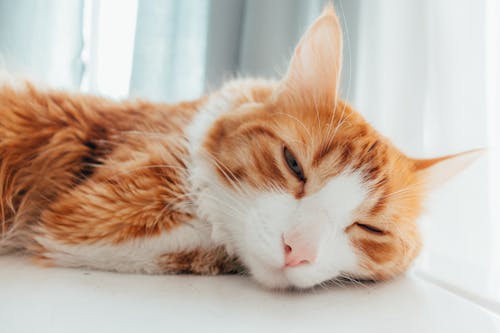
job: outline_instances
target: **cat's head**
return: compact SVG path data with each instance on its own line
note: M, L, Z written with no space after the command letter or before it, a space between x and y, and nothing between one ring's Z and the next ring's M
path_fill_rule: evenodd
M288 72L281 82L274 84L251 81L233 84L225 89L226 97L215 96L203 121L211 124L203 134L196 154L205 164L199 164L194 177L203 177L204 181L198 183L200 212L213 226L214 238L222 242L239 256L255 278L266 286L307 288L342 275L373 279L386 279L405 271L420 250L421 240L416 221L421 211L423 197L428 189L458 172L474 158L474 152L427 160L410 159L378 133L356 112L337 96L341 64L342 39L339 22L332 7L328 7L301 39L291 60Z

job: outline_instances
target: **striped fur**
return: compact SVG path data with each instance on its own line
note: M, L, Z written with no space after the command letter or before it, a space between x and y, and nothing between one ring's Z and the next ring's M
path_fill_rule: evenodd
M219 91L195 101L171 105L134 101L117 102L93 96L38 89L29 83L0 86L0 252L22 251L41 264L92 268L125 272L219 274L247 270L263 285L280 288L291 286L306 288L340 276L385 280L404 272L420 251L421 240L417 224L424 197L433 184L456 173L473 159L475 152L427 160L413 159L405 155L367 123L360 114L338 97L342 44L340 25L333 9L330 5L302 38L292 58L288 72L280 82L252 79L229 82ZM283 235L292 229L318 252L315 262L295 267L284 267ZM287 164L285 151L295 158L303 175L299 177Z

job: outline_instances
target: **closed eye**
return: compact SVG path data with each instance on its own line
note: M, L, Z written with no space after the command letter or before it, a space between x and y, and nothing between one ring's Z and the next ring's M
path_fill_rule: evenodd
M385 235L386 233L386 231L384 231L378 228L371 225L355 222L354 225L370 233L377 235Z
M283 153L285 161L290 171L296 176L299 181L305 182L306 180L305 176L300 165L295 157L291 151L285 146L283 149Z

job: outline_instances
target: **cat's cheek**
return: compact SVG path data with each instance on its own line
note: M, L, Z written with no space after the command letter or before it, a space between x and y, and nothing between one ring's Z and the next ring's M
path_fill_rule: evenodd
M228 254L232 255L236 255L236 248L232 241L232 237L230 232L226 228L224 223L219 223L215 224L211 224L211 237L214 243L224 245ZM224 220L220 217L220 221Z
M274 265L269 265L255 257L251 258L247 257L247 260L243 262L248 269L252 277L258 282L266 287L274 289L282 289L290 287L299 287L292 281L291 281L286 273L282 268L278 268Z
M245 250L248 256L254 257L273 268L279 269L283 267L284 263L283 235L290 227L294 225L293 214L298 204L297 200L287 194L271 193L258 195L260 196L254 199L248 207L248 213L244 221L242 230L244 238Z

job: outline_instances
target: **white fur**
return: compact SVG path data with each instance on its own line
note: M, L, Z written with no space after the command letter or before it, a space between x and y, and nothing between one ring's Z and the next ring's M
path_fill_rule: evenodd
M83 245L67 245L50 238L38 237L37 241L48 250L46 256L54 261L57 265L73 267L87 267L97 269L125 272L161 273L162 269L157 263L159 256L170 253L175 253L181 251L187 251L199 248L210 248L216 245L213 241L212 225L208 223L203 219L195 219L172 230L155 237L145 237L118 244L110 244L106 241ZM232 100L241 96L236 93L241 82L235 82L229 85L208 102L207 107L199 115L190 130L190 139L195 144L200 145L208 128L216 120L220 113L232 109ZM203 172L203 169L209 169L208 165L193 164L192 172L196 173ZM255 84L257 80L246 80L248 86Z
M198 216L212 225L212 238L214 242L225 245L230 252L236 253L250 270L253 276L263 284L272 287L282 287L293 286L306 288L336 277L343 273L359 274L358 258L344 229L354 221L354 211L365 200L368 191L359 173L347 172L332 179L317 193L298 200L288 193L272 192L259 192L248 189L233 190L221 182L213 164L207 156L202 145L208 131L219 116L232 110L238 97L229 86L211 99L194 120L188 131L190 146L191 162L189 166L190 180L195 197ZM305 237L320 238L310 240L318 242L318 256L315 263L288 268L284 268L284 253L282 241L282 235L292 228L309 224L313 224L322 231L315 236L305 235ZM246 93L240 84L239 94Z
M101 242L89 245L66 245L47 238L38 237L36 240L48 250L47 256L57 265L73 267L86 267L105 270L112 270L121 272L146 273L162 273L162 269L158 264L158 257L164 254L196 249L197 248L209 248L213 245L210 239L210 225L201 221L195 220L153 237L139 238L122 243L113 245Z
M99 242L89 245L66 245L52 239L39 237L36 241L49 250L47 256L58 265L130 272L161 273L162 269L158 264L158 258L164 254L201 248L210 248L217 245L224 245L230 253L238 255L258 281L270 287L310 287L344 273L359 274L358 258L344 229L353 222L356 209L365 199L368 191L357 172L346 172L332 179L318 192L299 200L289 194L277 191L261 192L248 189L235 190L228 187L220 181L214 166L203 149L203 142L209 130L220 116L235 109L237 100L243 95L250 93L244 87L251 88L255 83L254 79L228 84L219 92L211 97L187 129L190 158L188 166L189 182L195 203L197 219L177 227L156 237L140 238L118 244ZM315 263L285 269L282 235L291 229L298 227L305 231L305 237L317 244L318 254Z

